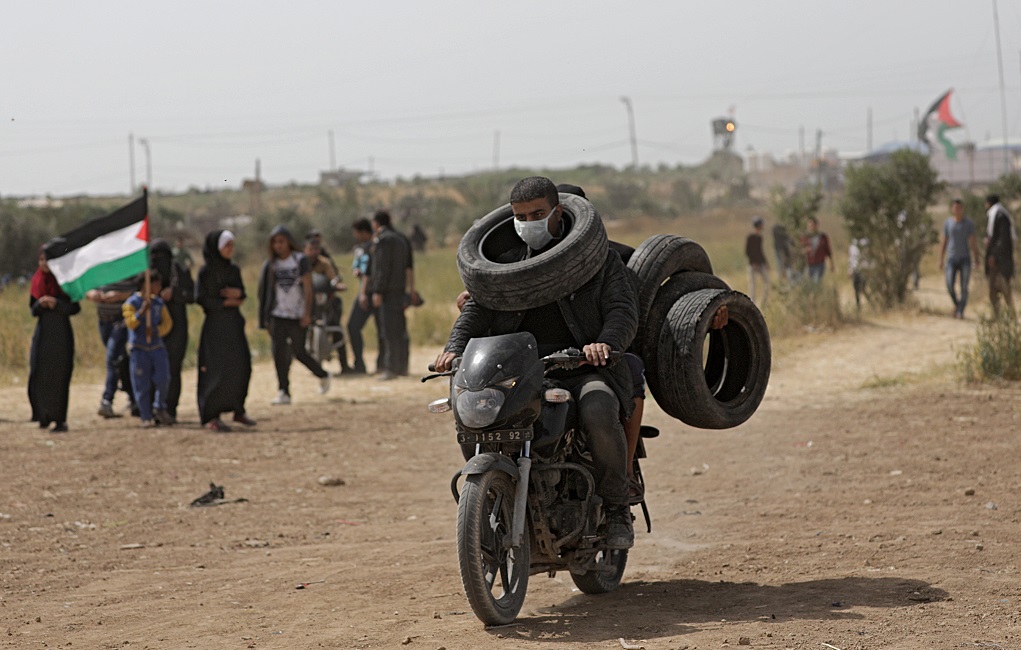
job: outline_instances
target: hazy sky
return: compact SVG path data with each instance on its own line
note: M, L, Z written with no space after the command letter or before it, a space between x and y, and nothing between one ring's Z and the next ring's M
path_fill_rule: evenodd
M873 111L873 145L907 138L915 107L923 111L947 88L956 88L953 109L966 126L954 139L1002 138L992 0L730 1L529 1L500 2L448 0L333 2L247 0L195 2L4 0L0 22L0 195L128 192L130 175L128 133L136 135L136 180L145 180L145 157L137 138L149 139L155 188L162 189L237 187L261 158L263 179L272 184L314 181L331 162L327 131L334 130L338 166L373 170L383 177L466 173L494 166L494 134L499 131L499 166L567 166L590 161L625 166L631 159L623 95L633 100L641 163L697 163L711 152L710 120L733 107L739 127L735 147L782 154L798 149L801 124L811 150L816 128L823 130L823 147L847 151L865 150L867 109ZM1021 0L999 0L1008 125L1013 137L1021 132Z

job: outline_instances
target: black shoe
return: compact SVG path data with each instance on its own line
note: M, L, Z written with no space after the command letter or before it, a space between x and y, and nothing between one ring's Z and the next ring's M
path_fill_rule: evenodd
M54 433L65 433L69 431L68 426L66 422L58 422L51 431Z
M168 426L176 424L176 420L166 409L157 409L154 415L156 423L161 426Z
M609 550L622 550L631 548L634 544L634 534L630 510L628 506L608 506L606 512L606 545Z
M130 413L132 417L140 417L140 410L137 404L131 402L130 407Z

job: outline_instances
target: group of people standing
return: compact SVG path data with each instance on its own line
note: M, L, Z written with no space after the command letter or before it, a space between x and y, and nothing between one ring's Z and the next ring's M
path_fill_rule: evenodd
M130 412L146 427L175 424L181 391L181 372L188 343L188 303L197 303L205 314L198 351L197 401L202 425L215 432L229 432L232 425L224 422L223 414L232 414L232 424L255 426L245 407L251 374L251 354L240 309L247 297L239 266L233 263L235 236L225 229L208 233L203 246L204 265L199 269L195 283L179 249L158 238L151 243L149 280L130 278L88 291L85 297L96 304L100 338L105 349L106 378L97 414L105 418L121 417L113 408L117 390L127 392ZM375 317L379 338L378 376L384 381L408 374L409 340L404 309L423 302L415 290L412 245L407 237L393 229L389 213L380 210L371 221L362 218L352 225L356 244L353 270L358 282L358 295L346 325L354 360L349 366L340 328L340 304L329 320L336 321L342 375L366 374L363 329L370 316ZM306 331L312 321L314 300L312 273L324 275L332 293L346 288L317 231L310 232L302 249L284 226L278 226L270 233L267 256L259 280L259 326L269 332L279 389L273 405L290 405L289 367L295 358L319 378L322 395L330 389L330 374L305 349ZM30 310L38 319L31 346L28 394L32 408L32 420L57 432L67 431L68 396L74 357L74 337L69 318L80 312L80 304L71 301L48 268L44 251L40 249L39 266L31 282Z
M765 306L769 293L769 264L763 249L764 219L757 215L752 218L752 232L746 236L745 255L748 261L749 275L749 297L761 307ZM820 231L818 219L814 216L808 218L806 232L801 238L800 242L805 261L805 268L811 282L820 283L826 271L827 259L832 272L834 265L832 250L828 236L825 232ZM792 255L793 240L783 225L778 224L773 228L774 248L777 260L779 279L795 283L799 278L794 270Z
M965 216L964 201L955 198L950 204L950 215L943 224L938 268L945 273L946 286L953 304L953 316L962 320L968 302L971 271L980 259L975 222ZM988 195L985 201L987 220L983 239L986 249L983 266L988 280L989 298L995 316L1000 314L1001 301L1014 311L1011 284L1014 273L1013 251L1017 236L1012 217L996 195ZM749 270L749 296L761 306L765 305L769 291L769 264L763 251L764 219L756 215L752 222L753 230L746 238L745 252ZM831 271L834 266L832 249L827 235L819 230L818 219L810 216L801 243L808 279L819 283L824 275L828 260ZM856 301L859 307L864 290L866 262L863 253L868 241L853 238L848 248L848 264ZM773 227L774 244L780 280L797 281L790 254L794 242L782 224ZM917 289L917 269L915 279Z

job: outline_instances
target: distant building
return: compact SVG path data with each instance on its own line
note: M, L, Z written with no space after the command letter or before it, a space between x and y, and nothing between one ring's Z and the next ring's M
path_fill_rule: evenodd
M359 182L363 176L367 175L367 172L355 170L338 169L333 171L320 171L320 184L336 187L341 187L352 181Z
M1021 168L1021 140L1007 140L997 139L978 144L966 143L958 146L956 159L948 159L942 150L935 151L930 157L931 164L939 172L941 180L954 184L983 184L993 182L1005 174L1018 172Z
M1008 140L1005 146L1003 140L991 140L981 144L965 143L958 145L955 159L947 158L942 148L938 148L929 155L931 165L938 172L940 180L953 184L985 184L995 181L1006 173L1017 173L1021 168L1021 140ZM853 156L849 154L841 157L847 162L881 163L887 161L893 152L905 149L916 151L920 153L929 153L929 148L924 144L916 141L906 142L889 142L864 155Z

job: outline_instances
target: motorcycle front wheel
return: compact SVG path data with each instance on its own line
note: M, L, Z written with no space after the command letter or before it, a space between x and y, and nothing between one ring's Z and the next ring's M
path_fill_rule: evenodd
M570 574L575 585L584 593L589 594L599 594L611 592L620 585L626 565L628 554L628 550L603 550L597 558L597 567L582 574Z
M504 542L511 533L515 487L511 478L503 471L491 470L483 474L467 476L463 486L458 505L457 534L457 546L460 574L467 598L476 616L486 625L501 625L513 622L520 611L525 597L529 575L529 546L527 526L520 545L515 548L506 548Z

